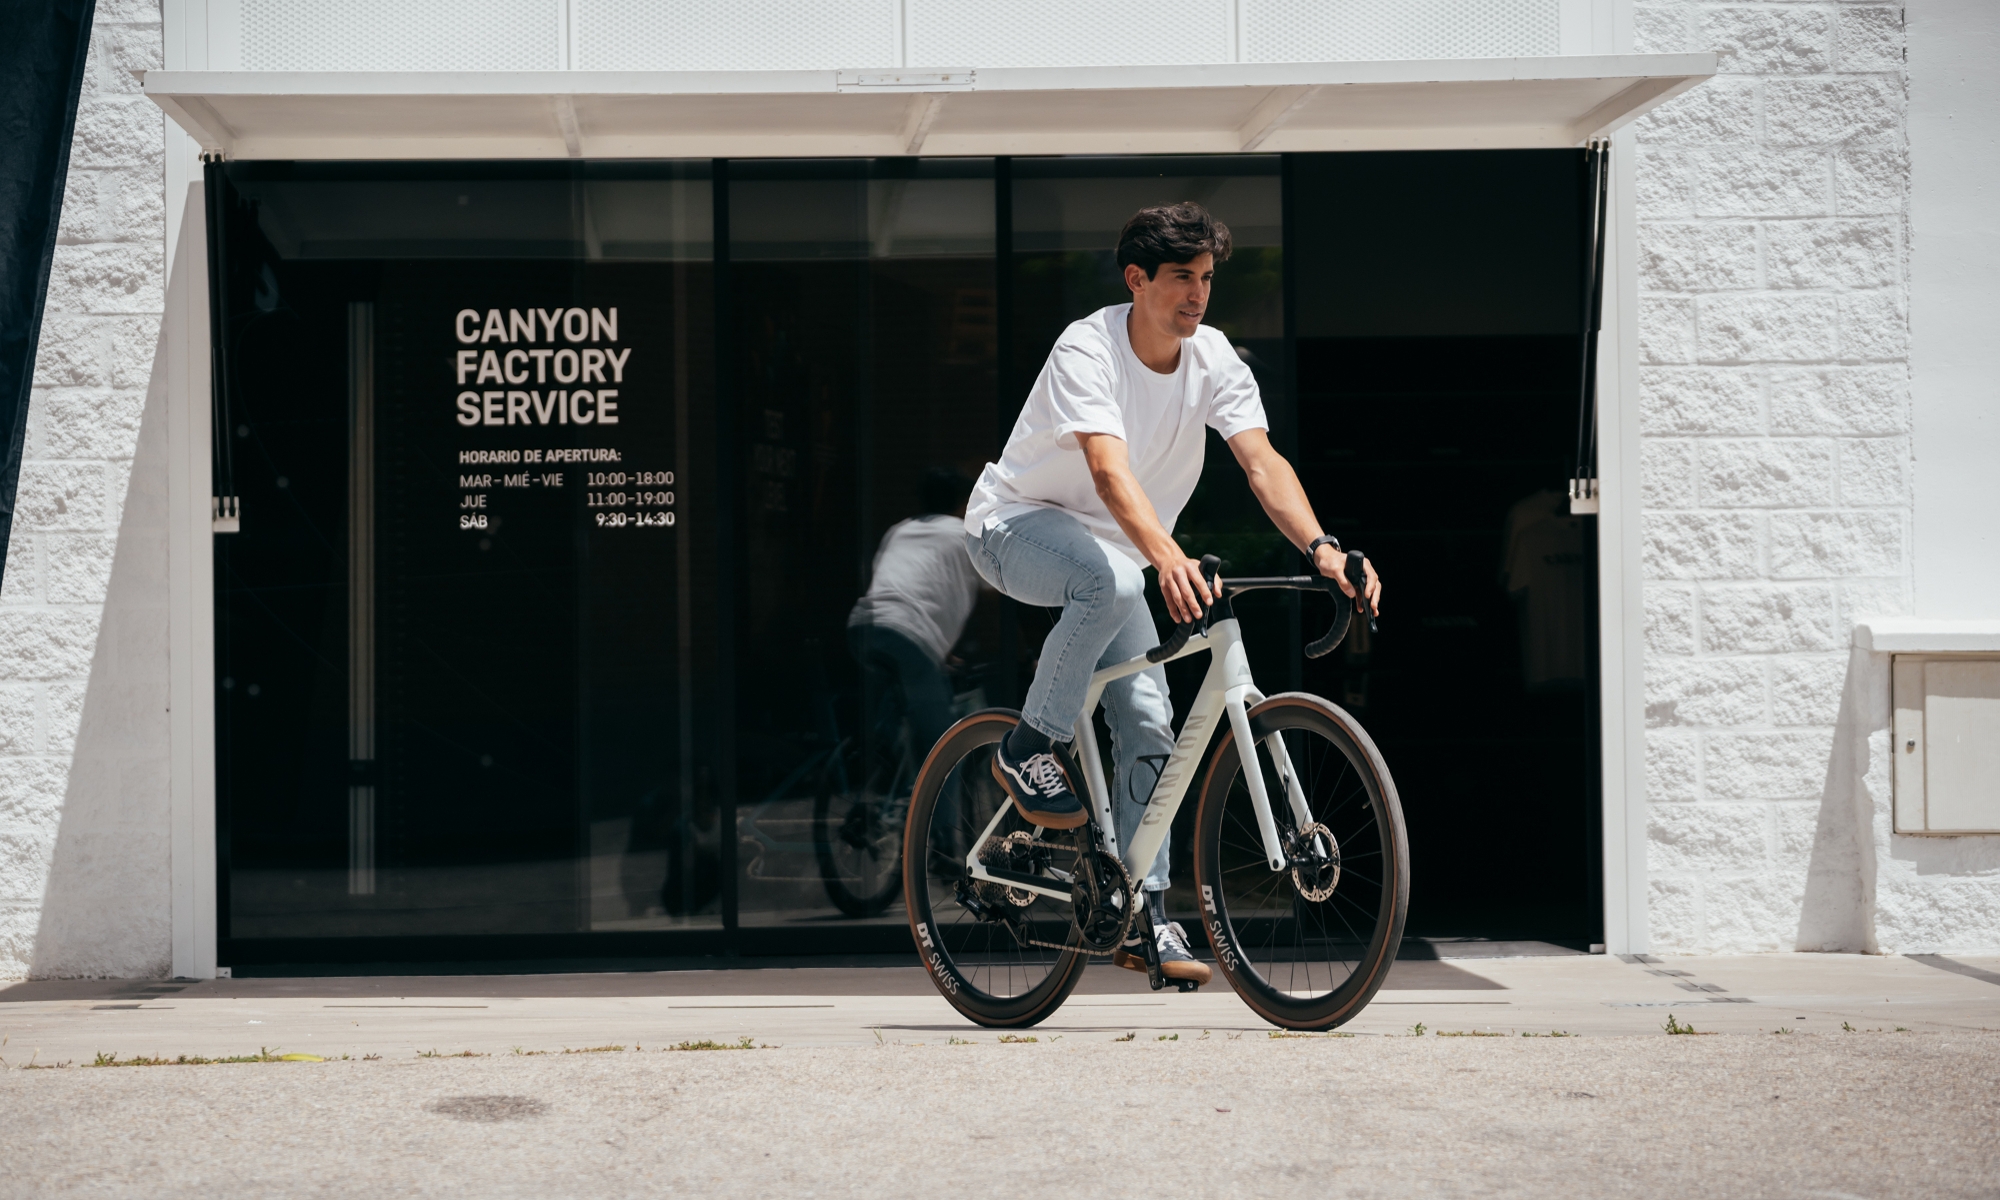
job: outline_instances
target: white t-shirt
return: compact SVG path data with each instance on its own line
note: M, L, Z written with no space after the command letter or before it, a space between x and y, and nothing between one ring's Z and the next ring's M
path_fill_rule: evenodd
M1072 514L1091 532L1144 566L1146 560L1130 542L1099 497L1076 437L1080 433L1110 433L1126 442L1131 469L1169 533L1198 482L1204 460L1205 428L1213 427L1225 440L1247 430L1268 428L1258 385L1223 333L1205 325L1183 342L1179 365L1171 376L1155 372L1138 360L1130 346L1127 323L1130 304L1107 307L1070 325L1057 341L997 462L986 465L968 503L965 531L977 535L992 524L1037 508L1059 508Z
M952 515L938 514L904 520L885 533L875 554L870 585L851 611L848 626L871 625L892 629L916 643L941 664L957 641L976 602L982 582L967 553L960 521Z

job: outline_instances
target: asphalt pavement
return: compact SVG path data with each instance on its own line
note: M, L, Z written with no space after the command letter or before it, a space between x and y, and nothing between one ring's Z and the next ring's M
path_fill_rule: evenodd
M1997 1197L2000 1182L2000 958L1799 955L1637 960L1575 955L1400 962L1374 1005L1333 1037L1277 1036L1221 987L1188 996L1147 991L1142 977L1100 966L1050 1023L1009 1036L960 1021L914 967L802 968L573 975L238 979L198 983L46 981L0 988L0 1196L760 1196L1073 1195L1088 1189L1253 1196L1464 1196ZM127 1065L134 1059L251 1058L208 1065Z

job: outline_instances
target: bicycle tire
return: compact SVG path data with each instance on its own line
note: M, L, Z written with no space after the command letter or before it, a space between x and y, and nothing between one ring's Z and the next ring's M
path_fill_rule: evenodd
M1202 922L1221 971L1244 1002L1262 1018L1288 1029L1325 1031L1354 1018L1380 989L1400 946L1408 904L1409 872L1407 839L1400 802L1386 764L1371 738L1347 712L1315 695L1287 692L1261 702L1248 714L1253 739L1260 748L1275 734L1285 743L1313 820L1327 828L1337 844L1330 871L1302 882L1298 870L1270 871L1233 732L1226 725L1218 736L1202 786L1196 824L1195 868ZM1281 834L1295 834L1297 821L1266 751L1256 754ZM1328 887L1321 901L1307 894Z
M944 734L920 768L907 822L903 853L904 897L914 943L933 985L958 1012L981 1026L1010 1029L1034 1025L1054 1012L1076 986L1087 963L1067 906L1039 896L1022 909L1034 915L1022 923L1038 932L1038 940L1065 942L1063 950L1022 943L1007 924L983 920L952 897L965 878L964 857L998 805L1008 806L996 835L1031 830L990 775L991 750L1019 723L1018 711L988 708L965 717Z
M898 813L904 746L882 747L876 762L869 763L867 750L850 737L841 741L822 772L814 803L813 836L815 855L829 901L846 916L858 919L872 918L887 910L902 890L903 828L889 828L902 814ZM842 858L872 853L892 857L871 886L866 876L842 863ZM886 766L888 785L879 786ZM843 855L842 846L854 854Z

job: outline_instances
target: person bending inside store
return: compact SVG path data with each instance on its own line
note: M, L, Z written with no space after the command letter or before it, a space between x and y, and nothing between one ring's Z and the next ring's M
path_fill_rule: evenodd
M1085 807L1057 752L1072 737L1094 671L1140 655L1162 641L1144 598L1144 567L1151 565L1173 621L1195 620L1214 599L1198 565L1172 538L1172 527L1202 474L1206 425L1222 435L1275 527L1352 597L1338 541L1325 535L1291 466L1272 446L1257 382L1224 335L1202 324L1216 266L1231 254L1229 229L1198 204L1184 203L1137 211L1121 230L1116 259L1133 298L1072 323L1056 342L1000 457L976 480L964 524L965 546L981 578L1021 603L1063 609L1042 649L1020 722L995 754L994 774L1026 820L1046 828L1073 829L1086 822ZM1164 669L1158 666L1108 684L1104 696L1118 783L1113 815L1121 845L1134 835L1153 786L1172 749L1171 707ZM1164 843L1142 882L1163 970L1168 977L1206 983L1211 972L1189 952L1184 929L1165 918L1171 843ZM1113 955L1118 966L1145 971L1144 949L1136 938ZM1364 581L1369 611L1379 613L1381 582L1370 563Z
M882 536L872 564L870 586L850 611L847 628L850 650L864 672L865 710L872 729L880 730L899 713L909 722L912 755L921 762L952 722L953 689L949 677L948 655L963 631L982 584L963 550L962 525L970 483L957 470L933 467L922 480L923 514L897 523Z

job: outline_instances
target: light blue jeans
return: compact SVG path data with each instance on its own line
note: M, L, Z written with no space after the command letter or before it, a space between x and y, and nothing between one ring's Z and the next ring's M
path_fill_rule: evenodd
M1002 593L1025 604L1062 608L1062 616L1044 642L1022 718L1046 736L1065 741L1073 739L1092 675L1099 669L1142 655L1161 640L1144 598L1145 576L1131 558L1089 533L1073 515L1058 509L1041 509L992 525L980 536L967 535L967 547L979 576ZM1114 819L1121 850L1138 828L1152 790L1172 752L1171 703L1163 669L1157 666L1109 684L1102 699L1112 737ZM1169 889L1170 838L1143 879L1145 891Z

